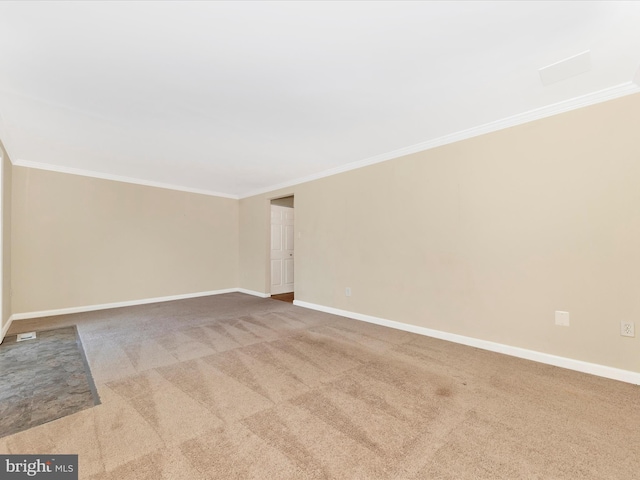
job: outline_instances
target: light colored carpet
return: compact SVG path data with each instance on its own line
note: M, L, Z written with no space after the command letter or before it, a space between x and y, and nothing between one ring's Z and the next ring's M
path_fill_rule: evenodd
M238 294L218 296L58 317L46 320L47 325L77 324L103 404L0 440L0 453L79 453L81 479L332 479L640 479L640 387L634 386L304 309L285 303ZM12 333L38 326L38 322L14 322Z

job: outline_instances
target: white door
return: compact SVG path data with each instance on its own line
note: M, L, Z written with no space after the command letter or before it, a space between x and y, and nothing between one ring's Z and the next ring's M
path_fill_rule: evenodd
M278 294L294 292L294 208L271 205L271 294Z

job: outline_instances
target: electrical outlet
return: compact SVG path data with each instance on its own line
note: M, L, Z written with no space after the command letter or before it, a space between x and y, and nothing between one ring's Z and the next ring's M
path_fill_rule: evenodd
M626 321L621 321L621 330L620 332L621 336L634 337L635 335L635 329L634 322Z
M350 287L346 287L345 290L345 296L350 297L351 295L351 289Z
M569 312L563 311L555 311L555 323L556 325L565 326L570 326L570 319Z

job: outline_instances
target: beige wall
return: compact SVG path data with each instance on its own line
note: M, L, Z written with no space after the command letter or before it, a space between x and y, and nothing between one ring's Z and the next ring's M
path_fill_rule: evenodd
M222 198L13 166L12 264L13 314L101 304L233 288L238 287L238 200Z
M259 196L240 200L239 205L240 212L239 217L240 234L239 239L239 269L240 287L246 289L262 293L269 293L267 278L269 271L269 237L270 219L269 200L265 197Z
M2 169L2 210L1 214L2 230L2 293L2 312L0 312L0 343L2 340L2 335L8 325L9 319L12 312L11 297L11 208L12 182L12 165L6 151L0 141L0 152L2 159L2 163L0 166Z
M604 365L640 372L640 337L620 337L620 320L633 320L640 328L640 140L640 95L633 95L290 188L296 199L296 296L298 300ZM240 200L240 286L268 293L268 203L278 192ZM554 326L554 310L570 311L571 327ZM352 287L352 297L345 297L344 287Z
M3 323L9 311L23 313L234 288L269 293L269 200L296 194L296 298L303 301L633 371L640 372L640 339L619 336L619 320L632 320L640 330L640 143L636 139L640 116L640 95L634 95L282 190L239 201L5 165L5 212L5 252L4 290L13 287L13 304L4 304ZM568 329L553 325L553 310L569 310L572 324ZM353 289L351 298L344 295L345 286Z

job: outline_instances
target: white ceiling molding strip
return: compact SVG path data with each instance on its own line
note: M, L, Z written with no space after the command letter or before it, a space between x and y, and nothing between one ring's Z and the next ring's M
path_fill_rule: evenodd
M241 199L293 186L408 155L482 135L599 103L635 93L640 93L640 84L632 81L569 100L536 109L465 130L368 158L287 182L270 186L243 194L236 195L186 187L81 169L25 160L12 160L13 165L70 174L161 188L232 199Z
M536 109L482 125L447 135L431 140L351 163L312 175L239 195L241 199L304 183L348 171L360 168L426 150L515 126L610 100L631 94L640 93L640 84L633 82L625 82L625 83L572 99Z
M180 191L211 196L235 199L240 199L237 195L215 192L202 189L198 189L163 183L159 182L143 180L130 177L115 175L75 168L17 159L12 162L14 166L18 166L69 174L108 180L160 188Z

